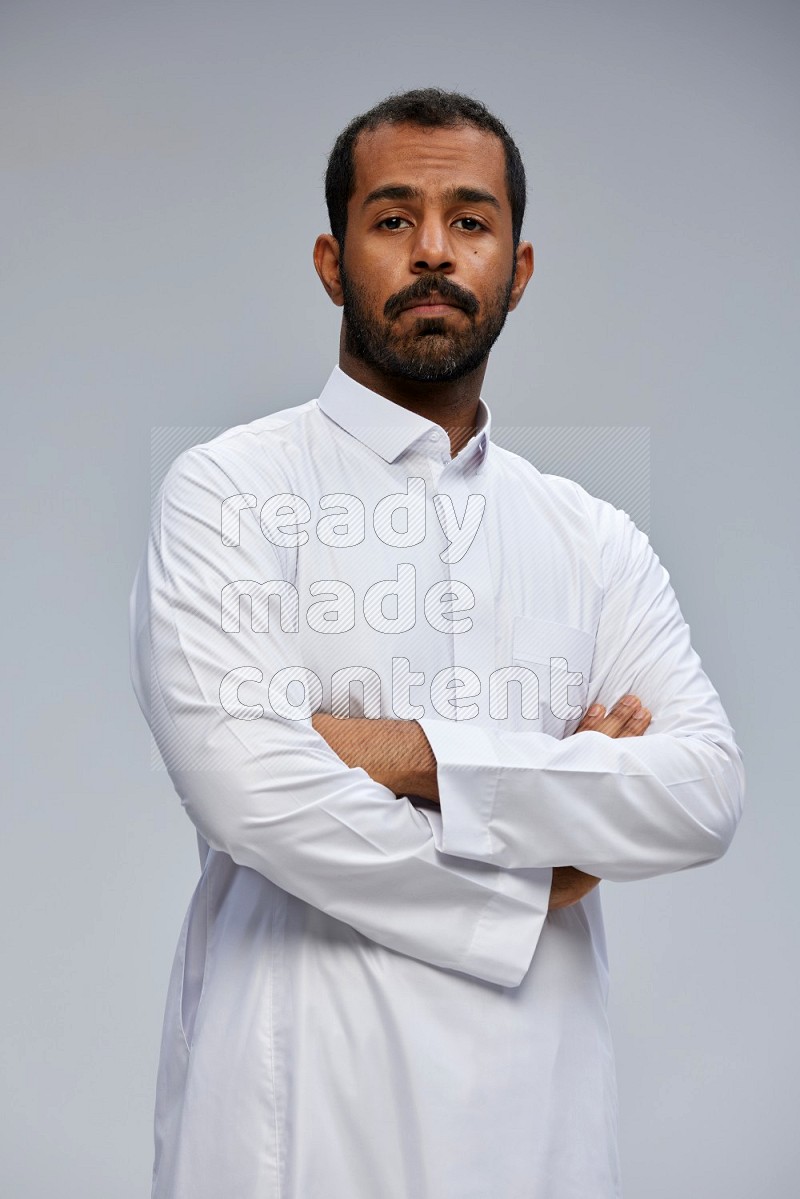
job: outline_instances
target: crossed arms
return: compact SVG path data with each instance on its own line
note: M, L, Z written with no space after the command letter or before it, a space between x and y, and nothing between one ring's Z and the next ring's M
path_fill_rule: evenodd
M312 718L312 724L341 759L350 767L361 767L375 780L392 790L398 797L408 795L439 802L435 757L429 742L417 721L357 718L344 721L327 714L317 713ZM607 713L602 705L595 705L587 711L575 732L594 731L613 737L631 737L644 735L652 717L634 695L626 695ZM558 910L579 901L600 882L600 878L570 866L555 866L553 870L548 911Z
M285 562L264 539L231 547L220 543L220 502L228 495L253 491L254 457L234 438L183 453L170 470L155 509L148 546L130 597L132 675L137 696L186 812L207 845L389 949L496 984L516 987L527 971L548 911L554 869L569 866L595 878L634 879L696 866L724 853L740 816L742 765L724 712L689 643L689 634L665 574L644 536L606 505L596 535L607 549L607 575L590 679L591 702L607 706L628 692L645 697L654 718L645 736L617 737L591 727L561 741L539 732L505 732L427 717L398 731L386 744L403 749L398 736L417 738L410 780L397 756L365 767L334 750L311 719L289 720L268 712L259 720L233 720L220 705L220 679L239 662L265 662L273 672L298 662L279 637L243 626L234 643L220 626L220 595L231 579L284 578ZM397 798L405 793L439 799L428 810ZM375 754L370 737L358 754Z

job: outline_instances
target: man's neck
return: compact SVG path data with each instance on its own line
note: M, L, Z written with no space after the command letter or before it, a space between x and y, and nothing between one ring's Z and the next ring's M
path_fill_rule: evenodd
M421 382L388 376L350 354L342 346L339 363L340 369L360 384L389 400L438 424L449 434L452 456L456 455L475 433L481 388L487 365L486 361L474 371L460 379L450 382Z

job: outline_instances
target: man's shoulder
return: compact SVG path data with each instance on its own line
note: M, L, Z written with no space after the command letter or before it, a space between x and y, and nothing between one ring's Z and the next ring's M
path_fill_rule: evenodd
M291 462L307 447L313 428L319 423L320 413L316 398L228 428L208 439L189 446L174 458L167 474L168 481L190 474L225 475L244 486L248 479L265 476L272 479L279 490L282 481L288 482Z
M251 453L255 447L274 448L300 443L310 422L318 420L319 412L316 398L303 403L288 407L244 423L233 425L210 439L190 448L202 452L209 457L222 461L229 457L235 457Z
M633 544L649 544L647 536L639 529L626 511L608 500L594 494L572 478L541 472L529 459L493 443L496 470L501 478L503 486L516 498L524 498L523 508L529 506L531 518L546 521L551 528L557 529L576 555L596 555L604 575L612 571L616 562L630 552ZM519 511L516 501L512 510Z
M565 516L571 515L577 520L595 524L601 524L625 514L608 501L590 492L574 479L564 476L542 472L527 458L493 442L492 449L498 471L506 484L518 488L525 494L542 504L561 511Z

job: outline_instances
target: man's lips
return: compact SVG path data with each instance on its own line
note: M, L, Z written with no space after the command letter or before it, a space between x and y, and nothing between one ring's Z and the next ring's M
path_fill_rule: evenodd
M426 316L430 317L447 315L451 313L464 311L461 306L452 302L443 300L439 297L432 297L421 300L413 300L400 311L409 312L417 316Z

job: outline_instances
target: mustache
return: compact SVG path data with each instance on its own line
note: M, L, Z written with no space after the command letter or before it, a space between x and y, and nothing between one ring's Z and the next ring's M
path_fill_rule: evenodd
M479 311L479 302L474 295L443 276L426 276L388 299L384 307L384 314L387 319L392 319L398 316L405 307L417 301L425 300L435 293L445 302L449 302L463 309L468 315L473 316Z

